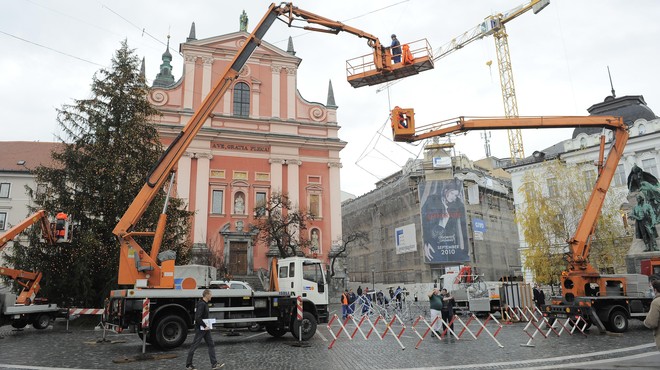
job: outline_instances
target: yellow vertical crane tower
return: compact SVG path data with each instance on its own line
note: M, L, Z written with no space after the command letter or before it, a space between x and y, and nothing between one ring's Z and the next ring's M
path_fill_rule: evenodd
M504 108L505 118L519 117L509 49L508 40L505 24L530 10L536 14L549 5L550 0L532 0L527 3L519 6L504 13L500 13L486 17L480 24L454 38L434 52L434 62L474 41L493 34L495 41ZM508 129L508 139L511 159L514 163L518 160L524 158L524 152L521 129ZM382 91L398 81L393 81L378 89L377 92Z

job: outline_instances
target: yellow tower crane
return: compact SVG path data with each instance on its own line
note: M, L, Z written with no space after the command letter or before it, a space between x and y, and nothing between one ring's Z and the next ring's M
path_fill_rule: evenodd
M434 52L434 62L474 41L493 34L495 41L501 87L505 113L505 117L510 118L519 116L508 43L508 36L506 31L505 24L530 10L536 14L549 5L550 0L532 0L527 3L519 6L504 13L500 13L486 17L483 22L449 41ZM524 158L524 152L521 129L508 129L508 137L511 159L514 163L518 160ZM393 81L378 89L377 93L384 90L398 81Z

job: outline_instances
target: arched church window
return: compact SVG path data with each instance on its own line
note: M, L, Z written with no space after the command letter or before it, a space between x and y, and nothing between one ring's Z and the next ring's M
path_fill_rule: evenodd
M250 101L250 90L249 85L243 82L239 82L234 86L233 97L233 115L241 117L249 117Z

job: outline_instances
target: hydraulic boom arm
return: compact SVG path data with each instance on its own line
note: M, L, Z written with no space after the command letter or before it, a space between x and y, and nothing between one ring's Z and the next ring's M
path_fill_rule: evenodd
M39 223L42 229L44 236L49 244L55 244L55 236L52 234L47 216L45 210L40 210L16 225L0 236L0 251L6 246L8 242L12 240L22 232L34 224Z
M123 285L135 284L138 279L146 279L148 288L173 288L174 284L173 279L174 261L165 261L158 265L157 260L166 220L164 209L155 232L134 232L133 229L175 168L177 163L214 109L257 47L261 44L263 37L274 21L278 18L291 27L294 21L300 20L326 28L308 27L303 28L314 31L337 34L341 31L347 32L368 40L368 45L373 48L374 62L379 70L385 69L383 52L389 53L389 49L384 51L378 38L370 34L346 25L297 8L290 3L283 3L277 6L273 3L224 71L214 88L207 95L195 113L158 161L147 176L146 182L112 232L118 237L121 245L120 262L118 284ZM136 241L133 236L152 236L154 239L149 255Z
M621 117L607 116L576 116L497 118L467 119L463 117L445 121L419 129L415 128L413 109L403 109L396 107L391 113L394 140L410 142L474 130L513 129L554 128L581 127L581 126L598 127L612 130L614 139L606 159L604 159L605 138L601 135L601 143L598 176L585 210L573 236L568 242L572 250L568 258L568 269L562 277L562 281L573 278L572 284L563 284L563 290L565 297L568 292L574 297L584 295L585 286L593 279L598 279L599 273L588 261L591 243L591 236L595 229L606 195L629 136L627 128Z
M47 213L43 210L39 210L29 217L16 225L0 236L0 250L2 250L8 243L21 233L33 225L38 223L42 230L42 236L50 246L58 242L67 242L69 235L67 221L68 216L63 213L58 213L56 223L52 226L48 220ZM17 297L16 303L28 305L33 301L40 289L41 272L32 272L8 268L4 267L0 267L0 276L7 276L15 281L24 288Z

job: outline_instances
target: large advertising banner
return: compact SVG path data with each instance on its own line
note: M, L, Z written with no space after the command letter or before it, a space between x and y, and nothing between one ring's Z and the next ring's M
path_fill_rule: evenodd
M426 263L450 263L470 261L468 243L468 238L463 186L463 180L454 179L450 180L434 180L420 182L418 189L420 200L422 227L423 245Z

